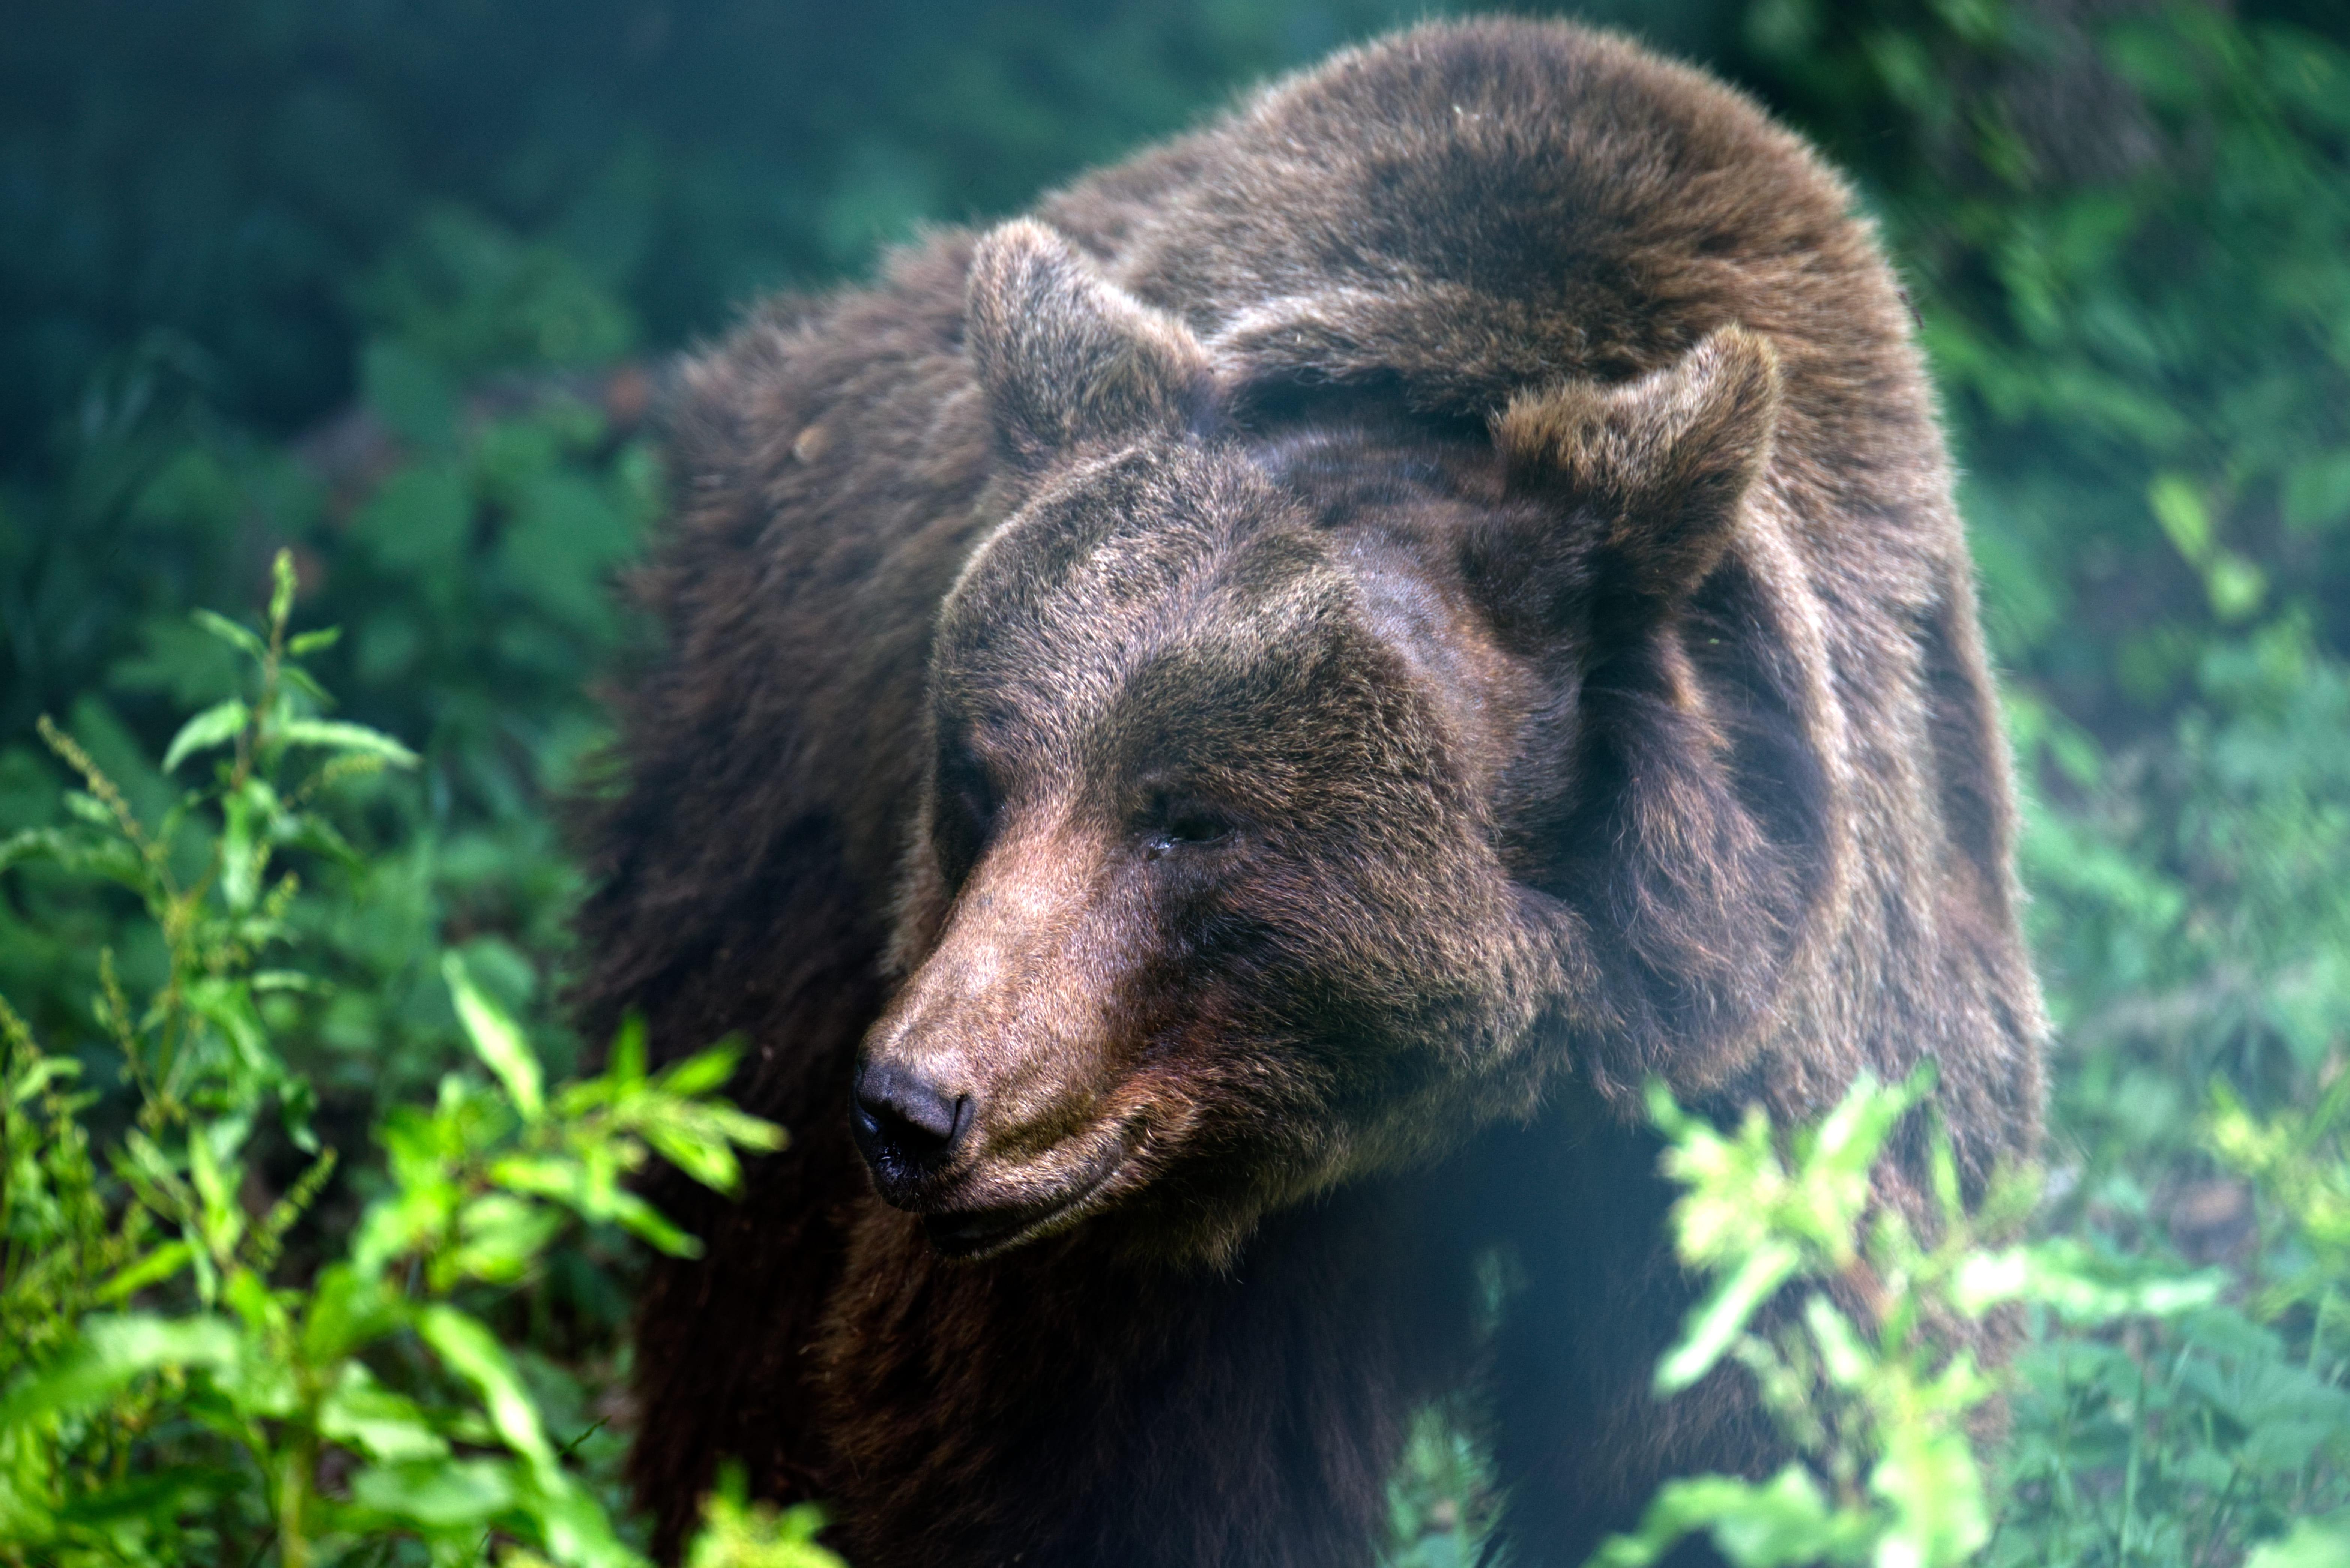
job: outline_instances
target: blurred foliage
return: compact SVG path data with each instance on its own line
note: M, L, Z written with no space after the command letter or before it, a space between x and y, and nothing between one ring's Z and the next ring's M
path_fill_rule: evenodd
M1250 81L1420 12L1392 0L810 5L675 0L24 0L0 37L0 835L70 821L70 794L34 728L47 713L151 824L182 796L161 756L188 713L233 688L240 657L188 611L258 608L288 545L309 607L348 634L307 659L345 706L306 714L403 737L418 762L338 785L343 843L273 909L316 984L251 998L301 1116L253 1121L242 1200L253 1224L297 1188L310 1203L284 1234L290 1279L306 1280L400 1179L368 1149L368 1129L432 1097L466 1054L442 971L445 952L567 1072L577 1057L555 1008L574 880L549 810L602 732L587 680L624 656L637 630L608 588L659 512L664 482L641 425L665 355L764 291L851 276L921 221L981 219L1201 114ZM2089 1333L2043 1315L2021 1362L1991 1561L2222 1563L2332 1502L2343 1457L2335 1110L2350 1016L2350 12L2325 0L1622 0L1582 14L1627 24L1741 80L1846 167L1905 273L1944 397L2025 788L2031 920L2057 1019L2049 1193L2036 1224L2122 1267L2230 1267L2241 1282L2212 1306ZM101 1141L137 1123L143 1091L94 996L168 987L172 946L133 893L29 862L0 880L0 977ZM607 1236L572 1232L490 1321L562 1429L586 1429L618 1362L629 1265ZM1471 1419L1430 1417L1399 1477L1391 1558L1430 1567L1461 1561L1492 1511ZM712 1519L752 1549L804 1527L721 1497ZM2261 1563L2330 1561L2324 1523L2304 1523ZM347 1158L308 1191L312 1136Z

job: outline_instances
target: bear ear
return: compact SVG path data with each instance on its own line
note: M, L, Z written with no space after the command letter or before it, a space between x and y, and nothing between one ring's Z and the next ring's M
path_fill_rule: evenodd
M1781 389L1777 357L1767 338L1733 326L1715 330L1675 363L1625 384L1572 381L1539 393L1520 393L1492 424L1511 493L1584 514L1597 529L1580 571L1595 590L1658 607L1678 605L1711 572L1730 543L1741 502L1769 460Z
M1076 443L1186 428L1204 402L1211 380L1206 353L1185 325L1111 285L1059 234L1031 219L1007 223L980 238L969 270L966 300L966 344L989 403L1001 443L1014 462L1032 471Z

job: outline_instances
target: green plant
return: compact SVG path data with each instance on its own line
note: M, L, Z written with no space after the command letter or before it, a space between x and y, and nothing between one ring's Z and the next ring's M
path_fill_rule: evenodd
M2247 1568L2295 1568L2350 1561L2350 1399L2339 1388L2350 1355L2342 1319L2350 1302L2350 1074L2339 1075L2315 1106L2306 1111L2287 1108L2265 1118L2254 1115L2225 1083L2215 1084L2207 1137L2217 1158L2265 1194L2272 1231L2252 1295L2251 1309L2264 1322L2288 1324L2306 1338L2299 1361L2303 1375L2332 1397L2324 1423L2293 1479L2303 1490L2299 1517L2287 1536L2253 1552Z
M431 1105L395 1107L380 1127L387 1178L342 1247L324 1241L307 1270L288 1268L285 1243L334 1168L326 1150L275 1200L258 1201L252 1145L268 1106L294 1145L315 1149L307 1085L272 1049L265 998L312 987L286 917L297 883L287 859L347 867L358 857L325 812L339 785L414 757L378 732L320 716L327 699L299 661L334 640L331 631L288 636L295 571L280 553L265 634L207 614L201 623L249 663L248 689L187 721L163 758L163 771L216 752L212 778L148 824L85 751L52 727L44 733L82 782L70 827L27 830L0 846L0 867L36 856L118 884L138 898L163 950L161 981L136 1004L105 956L96 1008L132 1095L110 1126L86 1119L108 1102L74 1087L85 1064L43 1054L16 1012L0 1002L0 1560L62 1563L478 1562L493 1554L586 1566L642 1563L548 1428L520 1366L484 1314L503 1291L528 1282L569 1225L613 1226L672 1253L695 1246L626 1185L654 1154L721 1191L739 1183L738 1149L773 1150L782 1134L716 1096L735 1059L720 1046L648 1075L640 1033L624 1030L601 1075L549 1091L529 1041L452 953L442 967L466 1042L490 1075L444 1075ZM827 1568L806 1511L773 1521L721 1498L697 1562Z
M1499 1511L1500 1500L1490 1463L1461 1411L1440 1404L1419 1411L1409 1436L1401 1465L1389 1483L1389 1517L1381 1568L1461 1568L1478 1563Z
M1871 1176L1896 1126L1917 1110L1933 1080L1929 1066L1901 1085L1883 1086L1865 1075L1819 1125L1781 1134L1755 1106L1731 1135L1680 1109L1659 1085L1649 1092L1650 1116L1669 1141L1663 1168L1686 1189L1672 1219L1681 1259L1713 1280L1654 1379L1660 1397L1685 1391L1730 1357L1752 1376L1762 1405L1798 1456L1764 1481L1714 1475L1679 1479L1662 1488L1634 1534L1611 1539L1592 1560L1594 1568L1635 1568L1659 1561L1682 1538L1702 1532L1739 1568L1833 1563L1891 1568L1950 1568L1973 1560L1993 1537L1994 1502L1971 1436L1999 1393L1998 1380L1974 1359L1963 1324L2023 1303L2078 1324L2180 1314L2215 1298L2220 1280L2130 1277L2069 1239L2002 1246L1989 1240L2014 1229L2031 1204L2031 1182L2012 1177L1997 1183L1975 1216L1963 1210L1948 1143L1937 1137L1932 1158L1939 1232L1929 1244L1894 1210L1872 1204Z

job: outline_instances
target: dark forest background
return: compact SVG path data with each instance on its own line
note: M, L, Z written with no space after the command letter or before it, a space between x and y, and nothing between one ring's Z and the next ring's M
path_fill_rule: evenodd
M234 688L237 651L189 619L199 606L250 618L290 546L306 625L345 628L311 665L347 718L405 741L421 765L356 784L348 856L307 877L282 913L321 984L264 998L272 1048L317 1090L319 1134L345 1158L296 1235L331 1236L388 1182L368 1131L465 1056L442 968L447 951L567 1069L577 1060L555 1008L576 881L551 813L603 732L589 682L640 634L608 590L658 518L664 481L645 422L668 356L718 331L758 296L852 280L920 224L979 222L1213 110L1251 84L1421 13L1381 0L807 5L778 0L14 0L0 47L0 837L67 819L68 780L34 730L49 714L152 817L178 793L153 763L188 713ZM2000 1544L2013 1562L2220 1563L2349 1498L2350 1421L2326 1336L2350 1274L2350 1169L2324 1117L2303 1127L2291 1192L2230 1164L2211 1140L2214 1084L2261 1115L2325 1105L2350 1045L2350 8L2331 0L1614 0L1580 12L1718 69L1814 137L1850 172L1903 273L1940 382L2031 817L2024 855L2033 928L2058 1023L2048 1189L2035 1223L2125 1258L2234 1270L2233 1315L2027 1359ZM0 883L0 991L120 1122L116 1046L90 1007L105 960L135 990L171 971L169 942L133 898L26 857ZM631 1263L616 1235L588 1231L489 1314L606 1490L627 1413L615 1387ZM264 1210L307 1167L292 1140L260 1131L241 1200ZM1457 1516L1399 1506L1397 1559L1440 1563ZM1474 1462L1427 1461L1424 1487L1474 1491Z

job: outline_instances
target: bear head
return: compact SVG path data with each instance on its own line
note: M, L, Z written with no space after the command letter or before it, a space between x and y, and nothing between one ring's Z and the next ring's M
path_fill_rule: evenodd
M1800 672L1761 698L1745 658L1734 712L1711 695L1703 648L1768 634L1773 607L1732 559L1771 448L1778 375L1767 343L1728 325L1641 379L1527 389L1466 431L1361 407L1283 418L1183 322L1118 289L1051 229L1021 220L982 238L971 268L965 347L996 432L1002 517L966 562L934 628L926 784L899 906L894 997L860 1051L851 1123L885 1199L918 1212L942 1251L979 1257L1086 1222L1113 1226L1150 1253L1228 1260L1261 1215L1355 1177L1432 1158L1494 1118L1529 1115L1561 1064L1619 1096L1648 1072L1726 1075L1773 1006L1774 980L1820 884L1817 769L1808 755Z

